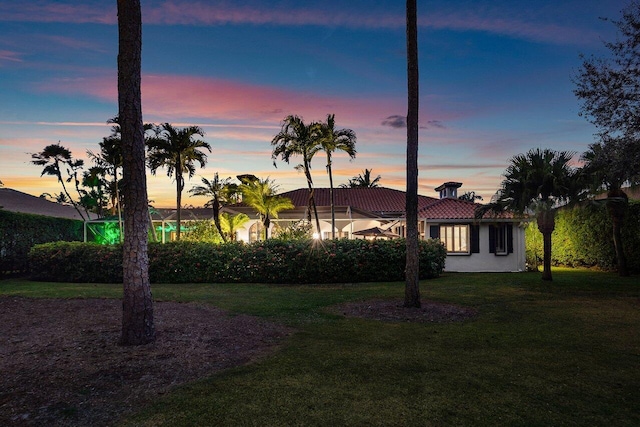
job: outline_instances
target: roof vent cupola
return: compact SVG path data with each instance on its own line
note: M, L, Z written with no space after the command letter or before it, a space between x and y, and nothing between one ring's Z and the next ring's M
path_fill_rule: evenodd
M435 191L438 191L440 195L440 199L450 198L454 199L458 199L457 189L461 187L463 183L457 182L446 182L441 185L435 188Z

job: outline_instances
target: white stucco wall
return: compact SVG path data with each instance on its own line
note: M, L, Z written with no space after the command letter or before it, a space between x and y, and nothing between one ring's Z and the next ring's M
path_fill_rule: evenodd
M445 264L445 271L456 272L517 272L525 270L525 240L524 228L516 226L513 229L513 245L514 249L513 253L506 255L496 255L489 252L489 230L487 225L481 225L479 230L480 248L480 253L476 253L468 255L448 255Z
M513 245L514 249L513 253L506 255L496 255L489 252L489 229L487 225L482 224L479 229L479 238L480 252L467 255L447 255L445 266L445 271L454 272L515 272L524 271L526 267L525 262L525 237L524 228L518 226L514 224L513 231ZM361 230L381 225L379 221L370 220L355 221L353 227L353 231ZM249 232L250 226L259 220L252 219L244 225L244 228L238 231L238 240L248 241ZM330 232L331 227L329 222L321 221L321 228L323 232ZM343 231L350 232L351 226L343 227ZM350 236L353 238L357 236Z

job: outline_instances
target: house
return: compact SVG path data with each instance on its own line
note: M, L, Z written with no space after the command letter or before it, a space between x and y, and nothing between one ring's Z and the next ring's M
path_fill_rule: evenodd
M439 198L418 195L418 230L420 239L439 239L447 249L446 271L455 272L512 272L525 270L525 245L523 220L507 212L487 212L480 218L476 218L477 209L483 205L459 199L456 192L463 184L456 182L446 182L435 189ZM333 189L335 204L335 238L387 239L406 236L405 204L406 192L382 187L372 188L337 188ZM302 188L280 194L293 202L294 208L280 212L279 217L271 219L270 235L277 235L279 229L308 219L308 189ZM254 209L241 203L223 207L220 211L232 214L245 213L251 219L236 234L236 239L253 243L261 238L263 225L261 219ZM322 239L332 238L330 190L326 188L317 188L314 192ZM163 242L173 240L175 236L175 209L153 211L152 218L158 239ZM186 230L193 221L213 219L212 210L203 208L182 209L182 223ZM88 227L105 221L87 221ZM315 230L315 218L312 217L312 225Z
M487 212L480 219L476 218L476 211L480 204L458 199L456 190L463 185L457 182L447 182L436 188L439 198L418 195L419 239L439 238L447 249L446 271L463 272L512 272L525 270L525 246L523 221L510 213L499 213ZM405 192L383 187L371 188L334 188L336 238L389 238L396 235L405 237ZM291 200L296 208L279 213L279 219L272 219L271 233L277 229L308 218L308 190L303 188L280 194ZM314 194L323 238L332 238L331 225L330 189L316 188ZM252 219L238 235L239 239L249 242L257 240L260 235L262 224L254 211L246 206L237 205L223 208L230 213L245 213Z
M84 220L74 207L53 202L41 197L37 197L32 195L8 188L0 188L0 208L7 211L70 219Z

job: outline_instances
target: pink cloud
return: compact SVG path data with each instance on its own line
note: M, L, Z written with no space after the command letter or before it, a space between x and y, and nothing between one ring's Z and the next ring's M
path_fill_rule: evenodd
M600 33L580 28L526 20L516 17L504 17L484 16L471 12L464 13L458 10L454 12L445 14L441 13L434 14L420 18L419 23L422 27L466 31L471 30L505 35L517 38L555 44L583 44L600 42Z
M290 27L311 26L395 30L405 28L405 18L402 12L390 13L359 11L346 8L287 8L257 5L238 6L230 3L215 4L180 0L171 0L150 6L143 5L143 20L145 24L162 25L202 25L207 26L237 24L286 26ZM432 13L423 15L418 21L422 28L448 29L462 31L472 30L499 34L541 42L559 44L574 44L599 43L599 36L596 32L566 25L561 25L519 17L503 16L496 12L471 11L464 13L457 9L449 13ZM0 21L84 23L117 24L117 14L115 6L105 8L103 4L65 4L41 0L27 3L11 2L0 5Z
M103 52L107 51L103 47L93 43L80 39L62 36L52 35L42 36L47 44L54 44L66 49L90 50L99 52Z
M0 21L44 22L79 23L90 23L113 24L117 22L116 7L102 8L95 4L85 4L87 3L74 4L55 2L41 0L20 3L18 2L9 2L4 4L0 4Z
M384 118L397 111L402 111L406 108L402 96L396 99L354 98L344 98L321 95L311 92L302 92L268 86L262 86L222 79L166 75L145 75L142 82L143 111L147 120L154 121L172 121L190 119L237 122L249 122L253 124L279 124L284 117L290 114L302 115L306 121L323 120L328 113L335 113L340 119L339 126L355 128L359 125L378 126ZM115 77L105 76L88 78L58 79L38 85L37 90L66 94L73 93L86 95L116 103L117 93Z
M17 52L4 50L0 50L0 63L3 61L19 62L23 62L22 58L22 54Z

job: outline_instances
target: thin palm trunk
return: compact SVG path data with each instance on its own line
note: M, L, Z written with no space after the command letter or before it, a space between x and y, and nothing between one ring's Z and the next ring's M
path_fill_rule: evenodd
M214 200L212 206L214 221L214 223L224 243L225 242L227 241L224 233L223 233L220 221L220 203L218 199L219 198L214 198Z
M77 170L74 170L74 176L73 174L74 183L77 194L81 197L81 192L79 187L80 183L77 176ZM86 206L83 206L83 209L86 215L86 219L90 219L90 216Z
M627 205L627 197L622 190L612 190L608 192L607 209L612 220L612 225L613 239L617 262L617 267L619 276L626 277L630 275L627 265L626 257L623 244L622 232Z
M110 211L111 215L115 215L117 212L117 208L118 210L117 204L119 204L119 202L117 190L117 178L114 174L114 177L111 183L111 189L110 193L111 199L111 207Z
M418 129L419 89L417 30L417 9L416 0L406 0L407 42L408 107L407 122L407 160L406 225L407 234L406 239L406 274L404 307L410 307L417 308L421 306L419 284L419 251L417 215L418 211Z
M182 178L182 174L178 173L178 169L176 169L176 176L177 196L177 200L176 223L177 221L176 230L176 240L179 241L181 233L181 201L182 187L181 182Z
M548 210L544 210L538 213L537 220L538 229L543 234L543 269L542 280L552 281L551 265L552 245L552 234L555 228L555 210L552 209Z
M314 194L314 189L312 179L310 172L310 166L307 160L305 160L304 163L305 174L309 190L309 195L308 206L309 212L308 216L310 221L311 217L311 212L313 212L315 220L317 232L320 236L321 231L317 209Z
M116 187L116 194L118 199L117 210L118 216L119 232L119 238L121 244L123 241L123 225L122 212L120 200L120 196L119 191L117 185Z
M334 199L333 184L332 173L331 160L331 156L330 152L327 152L327 161L328 159L327 168L329 177L330 185L330 197L331 217L332 239L336 239L335 228L336 230L335 221L335 206Z
M59 162L56 158L55 162L58 173L57 177L59 182L61 183L63 190L68 199L78 214L79 214L83 221L85 220L85 217L80 210L78 206L74 200L70 195L65 185L61 175L60 172Z
M269 229L271 221L268 215L267 214L264 218L263 222L264 230L265 241L268 240L269 236Z

